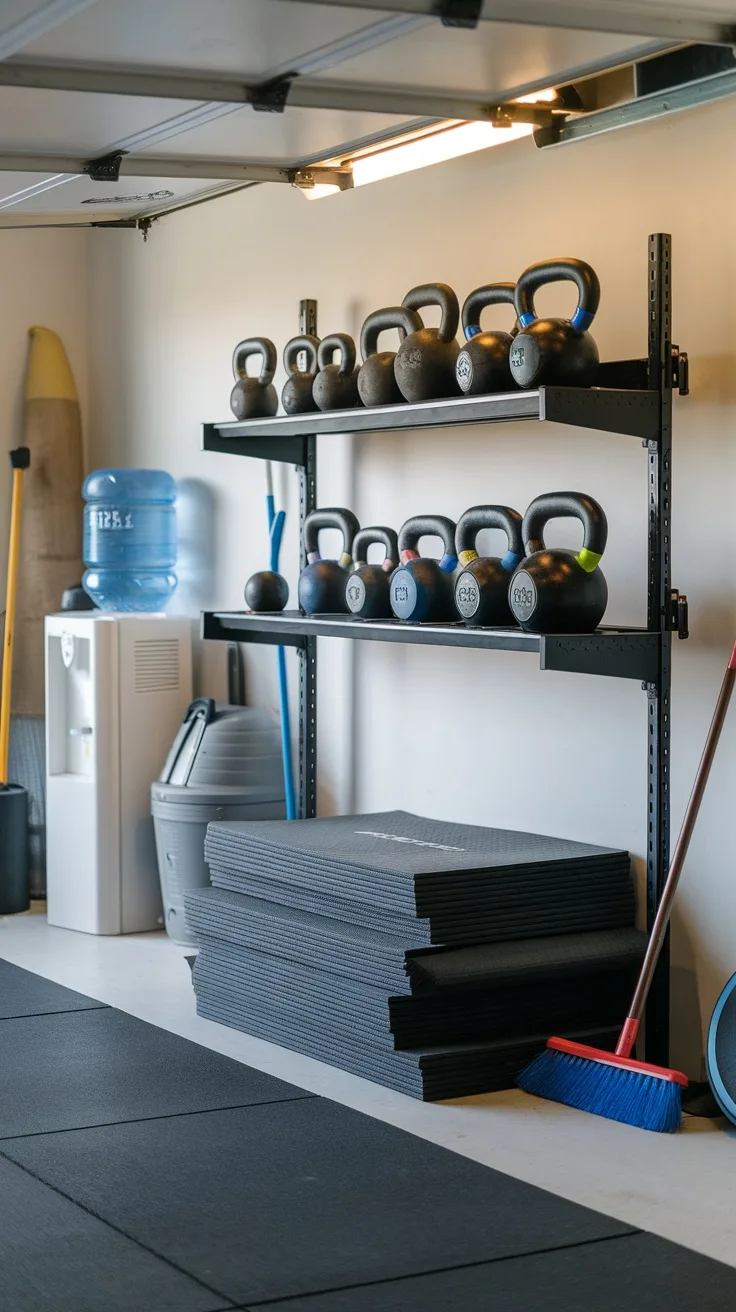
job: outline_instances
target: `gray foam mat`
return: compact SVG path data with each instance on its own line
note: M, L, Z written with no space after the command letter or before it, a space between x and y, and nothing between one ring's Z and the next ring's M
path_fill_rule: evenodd
M5 1143L3 1151L38 1177L186 1271L240 1303L251 1303L511 1256L631 1233L630 1226L545 1192L337 1104L317 1097L288 1102L107 1126L62 1134L44 1134Z
M736 1269L649 1234L641 1233L581 1246L427 1275L269 1304L268 1312L615 1312L646 1307L646 1312L675 1312L697 1308L699 1312L728 1312L736 1306Z
M35 1015L102 1008L104 1004L0 959L0 1020Z
M117 1121L311 1096L307 1092L229 1059L171 1033L110 1008L10 1020L0 1023L0 1139Z
M132 1308L147 1312L212 1312L223 1307L225 1299L190 1278L8 1161L0 1158L0 1196L2 1200L2 1224L0 1228L0 1306L8 1312L105 1312L131 1312Z
M561 935L527 942L522 940L492 945L476 945L424 954L413 951L407 953L406 966L413 985L438 991L472 990L490 981L513 982L533 978L563 978L623 967L638 968L647 945L647 936L639 930L625 928L577 935Z

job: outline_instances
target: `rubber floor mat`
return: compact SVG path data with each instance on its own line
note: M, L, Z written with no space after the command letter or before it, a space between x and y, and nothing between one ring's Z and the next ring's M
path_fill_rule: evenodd
M2 1200L2 1223L0 1227L0 1307L6 1312L207 1312L217 1312L227 1301L110 1227L13 1164L0 1158L0 1196Z
M295 1101L106 1126L62 1134L44 1134L4 1143L1 1150L38 1177L186 1271L243 1304L409 1275L632 1233L628 1225L567 1201L321 1097Z
M621 1312L645 1308L648 1312L731 1312L736 1305L736 1270L680 1246L648 1234L640 1233L603 1242L412 1278L268 1304L268 1312ZM251 1304L252 1312L260 1312L258 1305Z
M106 1008L0 1022L0 1138L101 1124L109 1122L296 1098L310 1098L309 1093L114 1009Z
M0 1020L35 1015L102 1008L105 1004L80 994L6 961L0 959Z

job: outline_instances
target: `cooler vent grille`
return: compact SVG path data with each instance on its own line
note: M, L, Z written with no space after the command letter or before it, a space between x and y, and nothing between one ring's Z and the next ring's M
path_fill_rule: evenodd
M147 693L179 690L180 682L180 645L178 639L142 639L134 642L135 693Z

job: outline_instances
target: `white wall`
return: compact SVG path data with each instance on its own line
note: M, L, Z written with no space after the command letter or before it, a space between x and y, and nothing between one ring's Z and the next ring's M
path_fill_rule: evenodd
M514 278L531 261L570 253L590 260L601 277L603 295L595 332L604 359L645 354L647 235L656 230L674 234L674 337L692 356L692 396L675 404L673 579L691 600L691 640L674 646L673 819L678 825L736 623L733 514L736 401L733 310L736 255L729 219L736 197L732 149L734 106L728 103L654 125L541 154L527 141L317 203L279 187L253 189L161 222L145 245L129 233L92 234L93 361L91 397L93 460L164 466L177 476L205 480L216 495L212 582L200 589L202 605L240 607L245 578L266 562L261 464L200 452L199 422L228 417L231 349L242 336L265 333L281 345L296 331L299 298L318 298L320 331L357 330L369 310L399 301L411 285L428 280L447 280L462 296L483 281ZM540 673L532 656L325 642L321 643L321 807L407 808L455 819L526 828L627 847L640 859L645 849L646 697L634 682ZM599 498L610 520L605 566L611 592L607 622L645 622L646 455L636 439L527 423L489 429L321 439L319 497L323 504L352 503L362 522L399 524L414 512L441 511L454 517L477 501L506 501L522 510L538 492L571 486ZM697 1075L703 1039L700 1029L724 980L736 967L736 890L729 800L734 794L736 724L730 722L690 858L675 922L674 1056ZM250 697L275 706L272 651L249 655ZM296 479L283 473L291 524L283 558L295 584ZM570 312L573 291L557 287L539 296L540 309ZM569 524L557 531L579 540Z
M86 425L88 366L88 298L87 291L89 235L86 231L56 230L52 231L4 230L0 231L0 434L0 508L0 579L4 580L7 556L7 516L5 508L9 506L11 475L9 461L4 453L22 441L22 408L29 328L35 324L50 328L62 335L79 391L85 431Z

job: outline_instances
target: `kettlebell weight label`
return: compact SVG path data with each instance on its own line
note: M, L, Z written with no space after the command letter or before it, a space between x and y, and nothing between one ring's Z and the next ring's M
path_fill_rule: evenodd
M525 358L524 344L522 343L512 345L510 353L510 363L515 367L523 367Z
M456 376L458 384L463 392L468 391L472 381L472 366L470 357L467 351L461 351L458 357L456 367Z
M520 622L528 621L535 611L537 602L537 592L535 583L529 574L525 571L519 571L512 582L509 599L512 611L516 619Z
M465 618L470 618L477 612L480 602L480 593L476 578L471 573L463 573L458 580L455 592L455 600L458 612Z
M365 585L361 579L357 578L349 581L346 590L346 599L351 612L356 612L360 610L365 600Z

